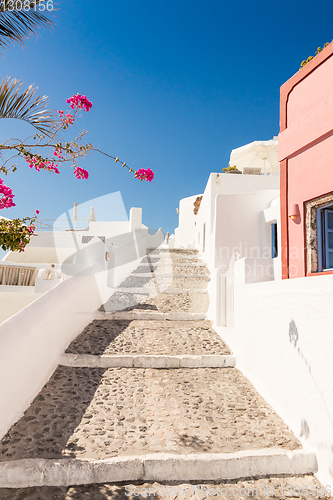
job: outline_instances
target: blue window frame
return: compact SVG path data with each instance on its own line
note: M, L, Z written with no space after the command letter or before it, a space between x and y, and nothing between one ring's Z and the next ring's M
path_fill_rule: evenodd
M318 244L319 266L320 271L333 269L333 205L318 210Z
M333 267L333 209L329 210L328 208L326 211L325 209L325 259L326 269L332 269Z

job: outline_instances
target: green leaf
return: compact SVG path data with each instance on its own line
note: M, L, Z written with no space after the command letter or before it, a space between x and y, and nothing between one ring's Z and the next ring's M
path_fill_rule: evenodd
M7 77L2 79L0 86L0 118L13 118L22 120L27 122L44 134L49 135L52 128L59 123L57 115L52 111L47 108L48 101L46 96L35 96L38 88L31 85L24 90L22 81L15 79L11 80Z
M44 14L49 12L46 7L47 0L27 0L23 1L11 0L1 0L0 5L0 50L4 50L11 44L19 43L24 45L24 40L37 33L38 28L53 28L53 22ZM27 1L29 2L29 9L26 7L28 6Z

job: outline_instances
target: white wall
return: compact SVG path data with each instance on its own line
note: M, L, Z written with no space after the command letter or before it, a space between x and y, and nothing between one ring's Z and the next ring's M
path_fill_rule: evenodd
M246 258L235 262L234 323L234 330L215 327L233 350L237 358L237 367L244 372L267 401L282 417L305 447L309 447L315 451L319 464L319 478L323 485L333 485L333 372L332 368L333 350L332 326L333 322L333 279L332 275L250 284L245 284L245 272Z
M127 233L130 229L130 225L128 221L117 221L113 222L105 221L99 221L95 222L89 222L89 232L81 232L82 235L88 234L86 235L107 236L114 236L120 234Z
M196 217L193 212L194 208L194 203L197 197L202 195L194 195L180 200L179 207L179 227L175 229L175 247L178 248L192 249L196 248L195 234L196 236L195 227Z
M146 227L142 225L142 208L134 207L133 206L130 210L129 227L129 231L133 231L139 229L145 228Z
M186 247L194 242L195 249L199 250L203 258L211 270L215 268L215 239L216 215L216 197L219 195L236 195L246 193L271 190L279 190L279 175L269 176L245 175L239 175L223 173L211 173L208 180L197 216L193 215L193 203L198 195L181 200L180 204L179 225L175 232L175 247ZM203 253L203 229L205 223L205 250ZM275 194L275 198L280 193Z
M117 286L136 268L146 251L147 241L151 245L164 240L164 234L160 231L150 236L146 230L140 230L110 238L105 244L97 237L90 241L79 256L83 266L89 266L62 282L38 298L31 304L0 325L0 378L3 382L0 386L0 438L5 434L10 426L21 417L25 410L51 376L58 364L60 356L71 342L93 318L100 305L107 300ZM108 262L105 257L107 250L111 256Z
M112 238L107 238L106 243L110 249L110 273L108 279L108 286L111 288L115 288L138 266L141 259L145 254L147 246L147 230L137 230L132 232L116 236Z
M252 382L257 389L289 426L305 447L315 451L319 465L318 477L323 485L333 485L333 372L332 368L333 350L333 275L281 280L281 230L279 204L279 176L218 175L213 173L206 187L196 220L195 233L196 246L213 274L209 287L210 297L209 318L215 321L219 312L228 319L229 328L215 327L237 356L237 366ZM270 224L277 221L279 258L271 259L265 249L270 250ZM206 226L206 250L202 254L202 229L204 222ZM225 275L234 251L240 253ZM178 232L186 227L187 222L185 217L180 220ZM228 250L228 256L219 255L220 248ZM218 286L224 289L224 293L218 293ZM257 250L256 255L251 254L251 249ZM188 241L194 240L191 232ZM260 277L259 268L264 272ZM200 232L200 242L196 240Z
M209 317L223 326L228 319L222 315L228 313L229 308L224 306L224 314L217 304L218 296L222 300L228 301L231 297L226 297L227 282L222 278L221 274L226 273L235 254L239 257L248 257L247 266L247 280L252 282L257 281L265 281L274 278L275 263L270 259L271 253L270 228L271 221L266 222L264 217L265 211L270 209L272 202L279 194L279 190L259 190L255 192L248 192L229 194L218 194L215 198L216 207L215 212L214 229L208 241L208 248L202 256L211 271L211 280L208 287L210 295ZM228 284L232 276L228 277Z
M227 322L227 315L230 308L227 304L230 298L227 294L227 278L223 276L227 271L235 253L239 257L249 257L253 259L248 262L248 271L247 279L253 281L259 279L272 279L272 272L267 276L267 265L272 263L270 257L270 243L267 238L263 211L269 207L272 201L279 195L279 191L273 190L262 190L254 192L237 194L218 194L215 199L215 227L208 241L208 247L203 256L211 272L211 278L208 288L210 296L210 301L208 314L212 321L225 326ZM264 268L264 272L255 274L257 265ZM231 274L228 279L228 284L232 278ZM267 261L261 259L267 257Z
M235 252L239 253L241 257L260 258L270 258L270 243L267 239L265 222L263 212L279 194L279 190L260 190L260 191L237 194L219 194L216 198L216 219L215 242L215 258L214 269L223 266L228 266L232 256Z
M61 283L40 297L24 309L3 323L0 327L0 378L2 382L0 386L0 438L4 435L12 424L19 419L30 403L50 377L58 364L59 357L69 344L92 319L95 310L99 307L101 301L92 268Z
M141 223L142 213L142 208L132 208L130 212L130 221L98 221L89 223L89 230L87 225L87 230L68 231L40 231L35 233L30 242L23 253L13 252L8 252L3 260L7 262L30 264L34 265L42 263L63 263L72 264L78 251L84 249L87 243L82 243L82 238L88 236L89 237L97 236L112 237L128 233L131 229L147 228Z

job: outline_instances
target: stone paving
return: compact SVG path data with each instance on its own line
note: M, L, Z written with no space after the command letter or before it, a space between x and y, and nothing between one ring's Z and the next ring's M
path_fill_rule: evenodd
M208 284L209 280L206 276L196 276L192 278L172 277L171 275L167 277L161 277L161 275L152 277L146 276L140 276L140 274L132 274L123 282L121 286L125 288L137 287L148 288L156 288L157 292L163 291L168 288L195 289L206 289Z
M176 251L165 252L151 252L143 259L141 265L125 280L121 286L125 288L135 287L150 288L156 288L157 293L168 288L197 289L206 289L209 281L209 271L201 260L191 251L184 251L180 252ZM189 275L193 275L193 278L188 278ZM183 278L179 275L187 275Z
M76 368L60 366L20 420L9 430L0 443L1 461L15 460L25 458L53 458L72 457L101 459L122 455L138 455L157 452L190 453L218 452L225 453L242 450L275 447L291 450L299 448L300 444L282 421L258 394L248 380L237 370L232 368L212 369L186 369L170 370L114 368L107 369L95 368Z
M184 368L172 369L108 368L59 366L19 421L12 426L0 442L0 461L6 462L19 459L34 458L58 459L65 458L94 459L168 452L176 454L207 453L229 453L245 450L277 448L294 451L302 446L280 418L256 391L249 381L236 368ZM209 321L172 321L116 320L104 319L92 321L68 348L66 353L99 355L134 354L174 355L191 354L231 354L230 349L214 331ZM162 287L182 288L182 293L168 293L149 296L143 292L132 294L117 292L104 309L121 304L130 310L139 310L203 312L208 308L208 296L204 293L187 293L186 289L205 289L208 283L207 270L192 251L149 253L142 262L166 263L172 261L173 271L196 275L192 278L161 278ZM129 496L125 485L102 484L59 488L0 489L0 500L107 499L144 498L143 492ZM289 478L266 478L222 483L228 497L232 496L232 488L249 486L258 487L257 499L266 498L273 495L264 495L263 486L271 485L275 491L283 485L306 485L313 488L307 498L322 499L316 478L309 475ZM157 286L156 274L148 278L136 272L121 284L121 288L133 287L152 288ZM192 494L193 498L206 498L202 490ZM134 297L136 303L128 304L128 297ZM202 269L202 278L198 277L197 268ZM136 483L139 489L144 487L143 483ZM158 498L169 498L170 494L162 495ZM241 495L240 498L254 498L250 496ZM177 493L172 498L183 496Z
M188 293L176 294L170 294L162 293L152 296L141 293L131 293L117 292L99 309L108 312L114 312L124 310L138 310L160 312L207 312L209 303L208 294L192 294Z
M50 487L10 489L0 489L0 500L133 500L137 499L158 500L180 500L189 499L194 500L223 499L246 500L261 500L274 499L285 500L294 499L321 500L329 498L329 488L325 489L325 485L321 485L317 479L311 475L302 476L260 478L256 479L221 482L163 483L144 483L134 482L114 484L99 484L65 487Z
M186 263L182 263L179 261L173 261L168 265L162 266L158 264L160 263L145 265L141 265L135 270L134 275L142 273L152 272L156 272L156 274L168 274L172 273L176 274L195 275L207 275L208 273L206 266L202 265L198 265L194 266L191 262Z
M213 354L228 355L232 352L218 334L213 330L209 321L151 321L135 320L131 321L123 320L93 320L72 343L65 353L98 355L125 354L183 355L188 354L194 355Z

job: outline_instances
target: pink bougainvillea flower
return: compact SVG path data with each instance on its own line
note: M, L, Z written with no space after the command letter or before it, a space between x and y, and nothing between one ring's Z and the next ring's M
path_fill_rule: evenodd
M63 155L62 154L62 150L59 148L58 148L54 151L54 155L58 157L60 160L64 159Z
M9 187L4 184L2 179L0 179L0 210L2 209L9 208L15 206L15 203L13 203L13 199L14 195L12 191Z
M25 156L26 160L26 161L29 165L30 168L34 168L38 171L43 170L47 170L54 173L59 174L60 172L58 169L58 165L48 160L36 155L34 156L30 154L29 154Z
M153 180L154 176L154 172L149 168L147 169L140 169L135 173L135 177L142 181L145 180L149 181L150 182Z
M41 211L37 210L34 212L38 215L40 212Z
M72 125L74 122L75 121L74 116L69 113L64 116L66 117L62 119L63 124L66 125Z
M84 109L88 112L92 107L92 102L88 100L88 98L78 93L79 94L74 95L66 101L70 106L74 110L76 106L79 109Z
M78 167L77 166L74 170L74 175L79 179L86 179L90 176L89 175L88 171L82 168Z
M58 110L59 116L61 119L63 117L64 111L62 110Z

